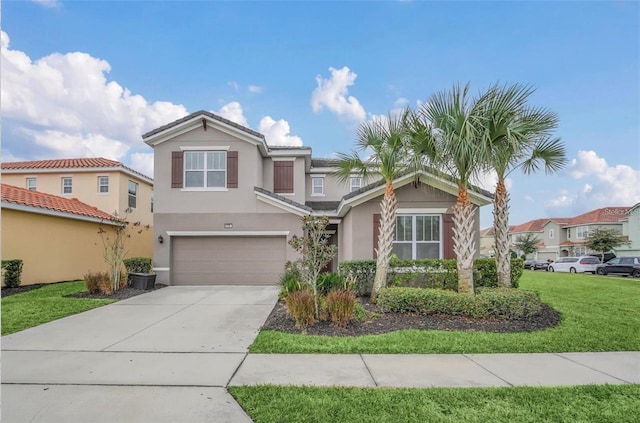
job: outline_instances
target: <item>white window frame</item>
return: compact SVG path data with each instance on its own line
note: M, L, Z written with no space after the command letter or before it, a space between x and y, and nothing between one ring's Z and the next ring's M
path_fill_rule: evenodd
M98 194L103 195L105 195L109 193L109 176L99 176L97 177L98 187ZM107 187L105 191L102 190L103 187ZM106 184L102 182L104 181L102 180L106 180Z
M217 150L185 150L183 156L183 190L192 191L227 191L227 154L226 150ZM187 157L191 154L203 154L203 169L187 169ZM225 183L221 186L207 186L207 172L222 172L224 176L223 179ZM203 172L203 186L187 186L187 172ZM223 169L208 169L208 153L218 154L222 155Z
M61 179L62 189L61 191L63 195L69 195L73 194L73 182L72 177L62 177ZM68 188L68 192L64 191ZM68 184L65 183L68 182Z
M396 214L396 229L394 236L393 244L411 244L412 255L411 255L412 259L416 259L417 253L417 248L418 244L438 244L438 259L443 259L443 219L441 214L436 214L420 213L418 214ZM416 232L417 228L417 217L437 217L439 225L438 232L439 230L439 240L435 241L418 241ZM396 241L398 227L397 222L398 218L406 218L410 217L412 221L411 236L411 241Z
M128 183L128 207L132 209L138 208L137 207L137 198L139 186L139 184L133 181L129 180ZM134 186L134 190L133 195L131 189L132 184ZM134 203L132 206L132 198Z
M314 196L324 196L324 177L315 175L311 177L311 195ZM314 184L319 181L319 185ZM319 188L318 192L316 189Z
M27 178L26 179L26 186L27 190L34 191L38 190L37 189L37 178L35 177L29 177Z
M576 229L576 238L579 239L585 239L588 237L589 227L584 225L582 226L578 226Z
M571 228L567 228L567 232L566 230L567 235L567 239L571 239Z
M350 192L353 192L358 190L362 188L362 177L350 177Z

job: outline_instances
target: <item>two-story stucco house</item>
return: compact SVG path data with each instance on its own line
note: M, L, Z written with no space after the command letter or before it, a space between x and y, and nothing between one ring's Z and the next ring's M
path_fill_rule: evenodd
M267 145L262 134L205 111L200 111L144 134L142 139L154 149L155 181L154 229L155 233L154 264L158 282L172 285L191 284L275 284L287 260L297 259L297 253L286 243L294 235L301 235L301 217L307 215L327 215L331 221L327 231L338 250L338 261L374 258L376 248L380 205L385 185L377 181L364 181L356 174L344 184L335 178L329 159L312 159L309 147L276 147ZM398 202L398 213L394 252L402 258L452 258L452 207L456 202L457 186L449 180L426 172L404 176L394 181ZM474 189L469 196L478 207L491 202L490 193ZM479 231L479 213L476 211L476 238Z
M75 198L82 202L93 206L109 214L116 212L122 217L126 209L130 208L129 220L151 225L153 220L152 213L152 202L153 180L146 176L116 161L103 158L80 158L76 159L64 159L12 162L3 162L1 166L3 183L31 190L50 194L70 199Z

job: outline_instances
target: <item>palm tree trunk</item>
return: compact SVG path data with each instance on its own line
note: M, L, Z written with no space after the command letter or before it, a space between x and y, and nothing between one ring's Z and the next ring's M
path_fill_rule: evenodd
M391 180L386 182L386 188L381 205L381 212L377 254L376 272L371 294L371 301L373 302L381 288L386 285L387 271L391 255L396 219L396 213L397 201Z
M511 258L509 252L509 241L508 237L509 233L508 219L509 205L509 196L505 186L504 179L500 178L497 184L494 201L494 221L495 243L495 252L497 272L497 282L499 287L512 288L511 277Z
M473 268L473 258L475 254L474 229L474 209L473 205L469 200L466 186L460 184L457 203L453 208L453 220L454 224L453 233L453 247L457 262L458 280L458 291L462 293L474 293Z

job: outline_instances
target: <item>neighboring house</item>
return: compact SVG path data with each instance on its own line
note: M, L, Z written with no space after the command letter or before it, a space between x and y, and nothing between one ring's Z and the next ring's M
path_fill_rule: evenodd
M637 223L637 217L634 223L632 218L628 223L629 234L624 233L623 218L629 216L630 207L607 207L598 209L571 218L554 218L536 219L510 228L511 243L516 243L519 237L527 233L533 233L540 239L539 248L535 255L536 260L555 260L560 257L599 253L588 249L585 245L589 232L596 228L614 229L627 236L631 239L633 234L633 225Z
M621 215L619 221L622 225L622 234L624 238L628 243L613 250L617 256L640 256L640 203L637 203Z
M152 213L152 202L153 180L119 162L103 158L81 158L77 159L65 159L13 162L3 162L1 166L3 182L14 186L67 198L76 198L109 214L116 212L122 216L127 208L131 208L130 220L151 225L153 220ZM151 243L148 255L151 256Z
M481 257L489 258L495 256L495 231L493 227L489 227L480 231L480 236L479 253Z
M2 259L23 259L23 268L21 281L23 285L80 279L87 271L106 271L107 267L103 260L102 245L98 231L101 227L109 232L115 223L109 214L76 199L65 198L2 183L1 201L2 211L1 227L2 237ZM141 249L132 240L134 254Z
M335 269L338 261L374 258L377 243L380 203L385 187L380 181L364 181L355 174L345 183L338 183L329 159L312 159L309 147L268 147L262 134L205 111L199 111L143 135L143 140L154 148L155 184L154 236L158 239L154 252L154 265L158 282L172 285L189 284L275 284L287 260L296 260L297 254L287 243L293 235L301 236L301 217L306 215L329 216L330 222L327 233L338 249L338 258L328 267ZM398 214L394 252L400 257L453 258L452 237L452 208L456 202L457 186L448 179L426 172L403 175L394 182L398 201ZM491 202L491 194L473 189L469 198L480 207ZM476 211L476 245L479 244L479 211Z

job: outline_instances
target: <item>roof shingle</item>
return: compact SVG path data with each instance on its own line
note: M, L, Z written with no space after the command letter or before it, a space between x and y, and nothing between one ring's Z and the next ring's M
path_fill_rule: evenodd
M69 169L112 168L121 168L146 179L151 179L151 178L137 171L126 166L120 162L100 157L96 158L84 158L58 159L31 161L9 162L4 162L0 165L2 170L28 170L51 169Z
M66 198L40 192L25 189L6 184L1 184L1 197L2 201L19 205L43 209L93 218L103 220L113 221L117 219L107 213L74 198Z

